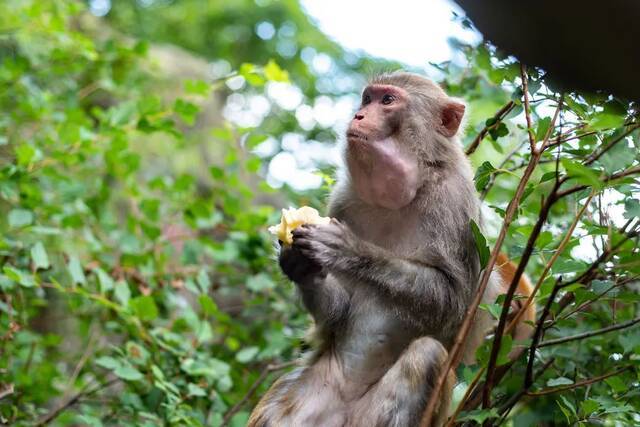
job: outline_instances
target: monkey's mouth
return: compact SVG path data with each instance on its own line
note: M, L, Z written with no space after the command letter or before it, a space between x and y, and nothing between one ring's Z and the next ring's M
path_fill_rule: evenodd
M346 137L347 135L347 140L353 140L366 141L368 140L367 136L362 133L355 131L348 131Z

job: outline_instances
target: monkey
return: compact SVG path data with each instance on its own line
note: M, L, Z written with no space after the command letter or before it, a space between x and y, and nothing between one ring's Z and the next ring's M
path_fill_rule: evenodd
M254 409L247 424L251 427L298 427L311 426L334 427L401 427L418 425L439 374L479 283L480 265L470 221L479 221L480 203L474 187L472 168L462 149L458 135L466 108L462 101L448 96L438 85L426 78L412 73L395 72L375 76L363 91L361 105L348 126L344 155L345 165L330 195L328 213L332 219L328 225L303 225L293 230L293 244L280 250L279 263L286 276L298 286L303 303L314 319L317 346L307 362L276 380ZM445 421L455 376L450 372L436 411L435 426ZM478 312L467 353L474 352L490 323ZM495 298L507 283L496 271L491 276L485 298Z

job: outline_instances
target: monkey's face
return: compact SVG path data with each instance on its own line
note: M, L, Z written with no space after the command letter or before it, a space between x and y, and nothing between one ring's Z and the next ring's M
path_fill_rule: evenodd
M401 129L410 101L407 91L402 88L391 85L370 85L363 92L361 105L351 122L347 132L347 163L355 190L364 202L390 209L399 209L409 204L414 198L419 186L419 170L416 156L412 153L410 145L403 141Z
M396 86L390 85L370 85L363 90L361 105L351 122L347 134L347 139L350 144L358 143L362 141L379 140L385 139L390 137L397 133L402 122L402 118L405 114L409 103L409 96L406 90Z

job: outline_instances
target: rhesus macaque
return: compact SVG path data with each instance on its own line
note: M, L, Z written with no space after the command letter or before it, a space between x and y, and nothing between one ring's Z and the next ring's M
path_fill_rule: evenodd
M364 90L360 107L348 127L345 160L347 169L336 185L330 199L329 216L335 219L328 225L298 227L293 233L293 245L281 249L280 264L285 274L298 285L304 303L314 318L320 344L306 366L298 368L278 379L253 411L248 425L254 427L417 426L440 370L477 288L480 267L470 223L479 219L479 202L473 183L473 173L457 137L465 107L460 101L447 96L441 88L428 79L410 73L392 73L376 77ZM446 416L450 394L455 378L451 375L439 402L436 424L441 424ZM487 296L494 298L500 291L500 278L494 273ZM483 338L488 322L479 320L471 336ZM475 350L475 344L467 347L468 353Z

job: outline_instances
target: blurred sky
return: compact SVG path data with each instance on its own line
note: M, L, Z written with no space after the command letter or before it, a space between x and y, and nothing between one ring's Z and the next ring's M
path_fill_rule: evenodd
M447 42L449 38L453 37L469 42L475 42L481 40L478 33L463 28L459 23L452 20L454 11L460 15L465 14L454 2L442 0L302 0L302 4L308 13L317 23L321 30L346 48L356 50L361 49L371 55L398 60L413 66L426 66L428 62L441 62L451 58L452 52Z

